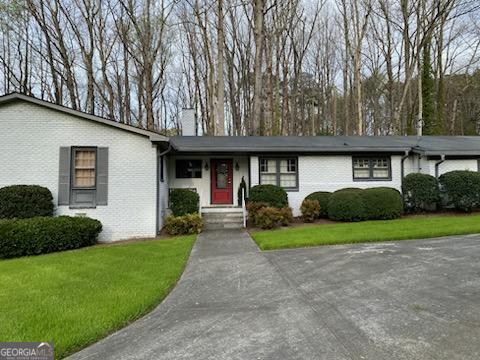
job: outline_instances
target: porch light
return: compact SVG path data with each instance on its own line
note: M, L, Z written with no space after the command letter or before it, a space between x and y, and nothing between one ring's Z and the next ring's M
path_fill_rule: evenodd
M209 169L208 161L205 161L205 163L204 167L205 171L208 171Z
M235 168L236 171L239 171L240 167L238 161L236 161Z

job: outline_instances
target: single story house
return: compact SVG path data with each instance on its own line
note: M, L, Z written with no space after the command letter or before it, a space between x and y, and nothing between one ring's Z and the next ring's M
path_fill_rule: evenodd
M397 136L359 137L355 136L281 137L219 137L195 136L195 119L191 111L182 119L183 136L168 137L17 93L0 96L0 187L16 184L36 184L49 188L54 197L57 215L88 216L100 220L104 227L100 240L112 241L134 237L153 237L161 230L168 208L169 191L174 188L191 188L199 193L202 213L238 210L238 188L243 177L248 188L258 184L275 184L286 189L294 214L298 216L300 204L307 195L315 191L332 191L347 187L370 187L387 186L401 190L402 177L414 171L438 176L452 170L480 171L480 136L437 136L433 137Z

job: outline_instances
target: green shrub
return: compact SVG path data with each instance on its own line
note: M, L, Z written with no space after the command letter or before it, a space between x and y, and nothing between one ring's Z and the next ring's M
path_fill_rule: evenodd
M280 220L279 221L282 226L288 226L294 219L292 211L293 210L289 207L286 207L279 209Z
M173 189L170 194L170 208L174 216L181 216L189 214L193 214L198 213L199 205L199 195L194 191L187 189Z
M312 222L317 218L319 217L320 212L321 208L319 203L317 200L313 200L305 199L302 203L300 209L304 221L307 222Z
M328 203L330 198L332 194L331 192L326 192L318 191L320 192L315 192L308 195L305 199L318 201L318 202L320 206L320 210L319 217L322 218L328 218Z
M254 202L260 202L267 203L271 207L282 208L288 205L288 197L286 192L283 188L273 185L257 185L251 188L249 196L249 201Z
M402 197L399 191L393 188L383 187L376 188L369 188L360 191L364 202L364 206L363 208L365 212L364 218L368 220L385 220L399 218L403 212L403 204Z
M480 173L469 171L451 171L440 176L439 181L441 190L445 193L447 205L452 206L457 209L467 212L470 212L474 209L480 207Z
M363 189L352 188L342 189L333 193L328 204L329 212L329 217L334 220L347 221L380 220L381 219L392 219L400 217L403 211L403 204L401 195L396 189L384 187Z
M271 229L279 225L281 221L281 214L280 209L273 207L264 207L259 209L255 218L255 225L263 229Z
M59 217L39 217L27 219L17 219L2 221L0 223L0 258L8 258L31 255L35 255L79 248L96 244L98 235L102 229L101 223L97 220L84 217L75 217L61 216Z
M407 175L403 180L402 189L405 209L410 212L415 212L432 211L436 210L440 200L440 194L438 182L436 178L430 175L417 173L413 173Z
M170 216L166 218L165 224L165 228L166 232L170 235L176 235L197 234L201 232L203 228L203 221L199 214L188 214L181 216Z
M0 189L0 218L12 219L15 218L29 218L43 216L53 216L54 205L52 201L53 199L51 192L47 188L35 185L15 185L6 187Z
M365 213L363 197L361 195L362 190L358 189L349 188L336 191L332 194L328 203L328 210L329 218L339 221L358 221L365 220Z

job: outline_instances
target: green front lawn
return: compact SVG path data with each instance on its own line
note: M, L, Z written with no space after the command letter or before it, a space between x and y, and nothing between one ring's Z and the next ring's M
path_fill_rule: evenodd
M250 234L262 250L329 245L350 243L429 238L453 235L480 233L480 215L460 215L456 216L422 216L393 220L329 224L306 226L268 231L257 232Z
M113 245L103 245L60 253L0 261L0 341L54 341L56 357L63 357L91 343L134 320L149 311L165 297L175 284L183 270L190 253L195 237L190 236L161 240L143 241Z

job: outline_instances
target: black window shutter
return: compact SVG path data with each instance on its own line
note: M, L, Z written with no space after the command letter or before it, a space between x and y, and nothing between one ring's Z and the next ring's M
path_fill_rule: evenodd
M96 202L97 206L104 206L108 204L108 147L99 147L97 150L97 185Z
M59 173L58 196L58 205L70 205L70 190L71 158L71 147L60 147L59 164Z

